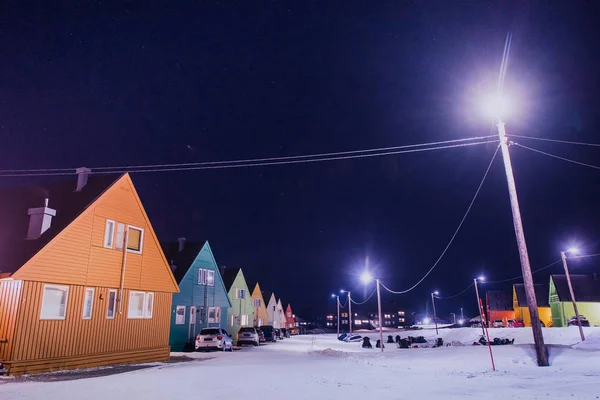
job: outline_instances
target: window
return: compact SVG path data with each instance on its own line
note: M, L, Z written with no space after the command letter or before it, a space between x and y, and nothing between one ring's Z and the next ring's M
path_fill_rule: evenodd
M403 318L399 318L399 322L405 322L405 319Z
M348 317L348 313L342 313L342 315L341 313L342 317Z
M116 298L117 291L115 290L109 290L108 295L107 307L107 311L106 318L109 319L113 319L115 318Z
M360 320L355 320L354 323L356 325L362 324L362 321Z
M66 318L66 309L68 298L69 286L44 285L44 289L41 310L40 319L47 320L61 320Z
M128 228L127 249L132 252L137 253L142 253L143 235L144 231L140 228L129 226Z
M259 299L254 299L254 307L260 307L261 305L261 300Z
M248 325L248 319L249 321L248 315L242 315L241 318L241 325L243 326Z
M153 307L154 297L154 293L150 293L135 291L131 291L129 297L128 318L152 318Z
M141 292L131 291L129 297L128 318L143 318L144 314L144 309L145 293Z
M122 223L118 223L117 226L117 231L115 241L115 248L118 250L122 250L123 248L124 237L125 229L125 225Z
M390 314L386 314L385 313L384 318L389 319L391 318L391 315Z
M208 316L208 323L219 323L221 318L220 307L209 307Z
M106 223L105 232L104 243L104 247L107 248L113 248L114 240L114 232L115 222L112 220L108 220L107 218Z
M343 319L342 322L344 324L348 324L348 320L347 319Z
M214 286L215 282L214 276L215 278L215 272L211 270L207 270L207 274L206 283L208 286Z
M185 313L186 307L184 306L177 306L176 309L176 314L175 323L176 325L180 325L185 324Z
M245 289L238 289L240 288L236 289L236 299L245 299Z
M191 306L190 309L190 325L195 324L196 322L196 312L197 310L195 306Z
M85 290L82 319L91 319L92 317L93 304L94 296L94 292L95 292L94 288L86 288Z
M146 304L144 317L147 318L152 318L153 312L154 297L154 293L150 293L152 292L146 294Z
M403 311L398 311L398 315L403 316L405 315L405 312Z
M287 318L291 318L291 312L287 312Z
M198 284L201 285L206 285L207 279L207 270L205 269L199 269L198 272Z

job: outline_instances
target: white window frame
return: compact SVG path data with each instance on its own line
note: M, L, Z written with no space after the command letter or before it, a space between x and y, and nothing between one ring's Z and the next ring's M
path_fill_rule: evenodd
M104 241L104 247L107 248L113 248L115 243L114 244L115 240L116 225L115 221L107 218L105 226ZM109 224L111 227L111 231L110 235L108 235L109 231Z
M116 314L117 304L117 290L115 289L109 289L108 292L107 298L107 302L106 319L114 319ZM113 309L112 316L109 315L110 307L110 294L114 292L114 296Z
M215 271L211 270L206 270L206 285L209 286L215 286Z
M129 298L127 316L128 319L141 319L145 318L146 294L146 292L136 291L130 291L129 294ZM132 304L131 302L134 295L136 296L141 295L142 297L142 307L141 314L139 315L132 315L132 310L131 308Z
M95 294L95 288L86 287L84 290L84 300L82 314L82 319L87 320L88 320L92 319L94 302ZM88 292L91 292L90 312L89 316L86 316L86 309Z
M240 288L236 288L236 299L245 299L245 289ZM242 295L243 292L243 297Z
M69 292L69 286L60 285L44 284L42 301L40 309L40 320L66 320L68 302ZM66 289L65 305L64 310L64 316L44 316L44 304L46 296L46 288L51 289L55 289L62 290ZM60 309L59 312L60 314Z
M221 315L220 311L220 307L210 307L208 308L207 319L208 323L220 323ZM212 311L213 313L214 311L214 316L212 317L210 316Z
M143 246L144 236L145 232L144 229L136 226L131 225L127 225L127 242L126 244L127 248L127 252L137 254L142 254L143 250ZM129 237L129 230L131 230L132 229L139 230L140 232L140 243L139 250L131 249L128 247Z
M176 307L175 321L175 325L185 325L185 323L186 317L185 319L186 313L186 306L178 305ZM183 321L178 321L178 316L181 315L177 312L181 309L183 309Z
M155 296L154 292L147 292L145 296L144 307L144 318L148 319L152 319ZM148 306L149 305L150 305L151 304L150 310ZM152 299L151 303L150 299Z
M198 273L198 285L206 285L207 279L207 270L202 268L199 268Z
M242 315L241 316L241 326L247 326L249 321L248 315L244 314Z

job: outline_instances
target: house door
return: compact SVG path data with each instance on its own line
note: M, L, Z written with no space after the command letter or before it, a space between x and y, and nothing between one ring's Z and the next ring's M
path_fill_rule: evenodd
M195 328L196 324L196 306L191 306L190 309L189 328L188 339L192 339L196 336L196 332Z

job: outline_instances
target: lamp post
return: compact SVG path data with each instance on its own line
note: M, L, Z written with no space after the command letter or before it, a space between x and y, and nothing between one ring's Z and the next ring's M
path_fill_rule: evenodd
M437 318L435 304L435 300L434 302L435 297L433 296L438 295L439 295L439 291L435 291L431 293L432 305L434 317L434 322L436 331L436 335L438 335L439 334L438 329Z
M335 297L336 298L337 308L337 323L336 321L337 329L337 335L339 338L340 332L340 306L339 295L332 294L331 297Z
M380 284L380 279L375 279L376 283L376 287L378 303L378 320L380 339L380 348L383 353L384 346L382 328L382 312L381 307ZM361 276L361 279L365 285L374 279L369 272L365 271Z
M348 295L349 313L349 332L351 335L352 331L352 318L353 320L352 311L352 306L351 308L352 302L351 297L351 293L350 291L340 290L340 293L347 293Z
M453 317L453 324L456 325L456 313L450 313Z
M480 316L481 323L482 329L482 335L485 335L484 324L484 318L482 313L483 309L482 303L479 295L478 288L478 283L477 285L478 280L482 281L482 282L486 279L482 276L475 278L474 279L474 284L476 291L477 305Z
M580 316L578 310L570 276L568 268L567 259L567 252L575 255L578 254L578 249L572 248L561 252L561 257L565 272L566 277L573 306L576 317L581 339L584 342L585 338L582 327L581 322Z

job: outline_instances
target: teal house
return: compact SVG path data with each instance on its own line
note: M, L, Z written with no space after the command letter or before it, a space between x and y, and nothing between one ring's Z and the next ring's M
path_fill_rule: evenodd
M231 304L220 273L208 241L204 242L186 242L185 238L181 238L175 243L163 243L162 247L166 258L171 267L174 276L180 288L180 292L173 295L172 304L169 343L172 351L193 350L195 338L202 328L209 327L218 327L227 328L228 314Z

